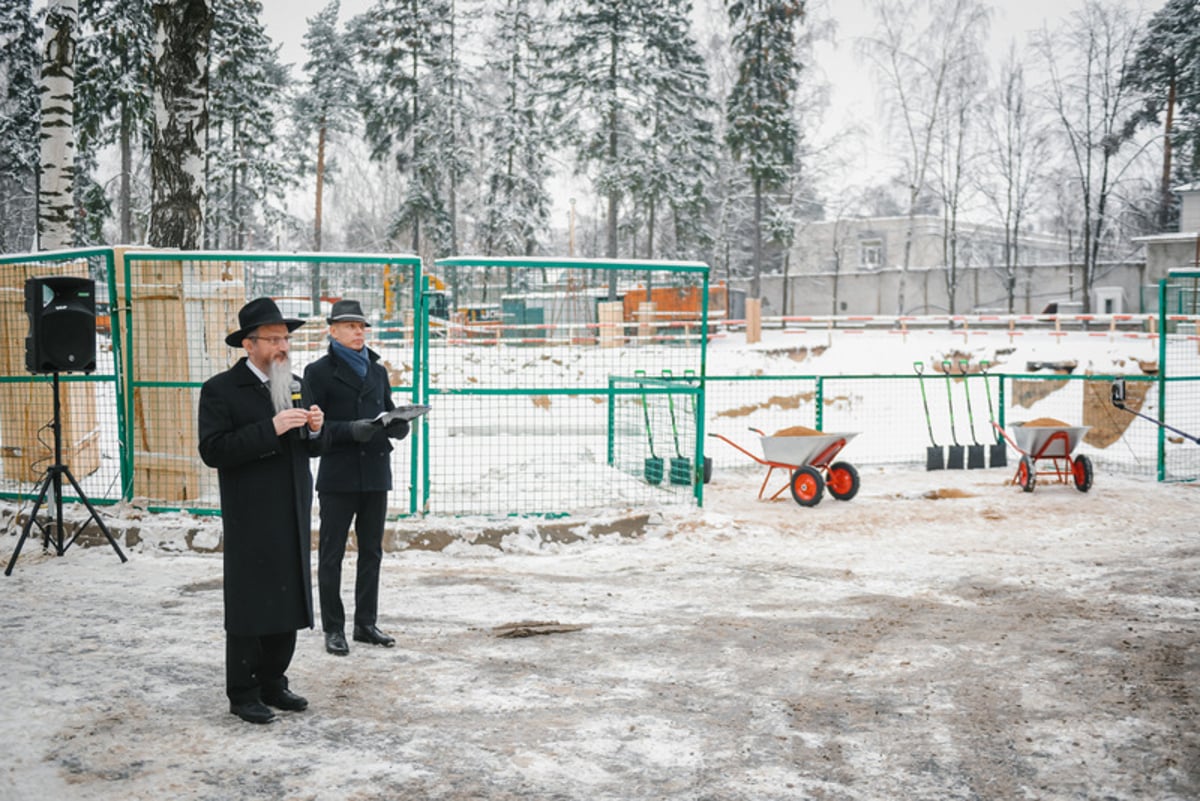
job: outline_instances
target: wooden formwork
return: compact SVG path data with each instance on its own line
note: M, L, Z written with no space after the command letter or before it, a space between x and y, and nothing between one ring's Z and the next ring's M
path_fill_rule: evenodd
M37 481L54 461L54 437L51 427L54 417L52 386L41 383L0 384L0 477L21 482ZM29 332L29 323L25 308L25 282L30 277L70 276L89 277L88 262L82 259L68 262L13 264L0 265L0 336L5 345L0 351L0 375L17 376L27 374L25 362L25 340ZM80 480L100 468L101 447L96 408L96 386L89 382L60 382L60 395L62 434L62 460Z
M132 331L123 331L132 349L130 374L137 382L198 383L225 369L241 354L225 345L225 335L236 326L237 313L245 301L245 278L243 264L233 261L193 261L162 259L129 261L129 287L125 286L123 265L118 267L117 293L120 305L128 305L133 321ZM198 457L196 424L199 389L194 387L136 387L132 388L132 408L134 481L133 496L139 499L176 502L196 499L204 495L206 469ZM125 250L116 251L118 266L125 262ZM127 319L121 315L118 324L124 329Z

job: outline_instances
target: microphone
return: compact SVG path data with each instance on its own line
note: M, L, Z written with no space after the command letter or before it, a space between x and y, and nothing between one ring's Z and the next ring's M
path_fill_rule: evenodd
M293 408L301 409L304 408L302 396L302 386L300 382L293 378L290 384L290 392ZM307 424L296 429L297 437L302 441L308 438Z

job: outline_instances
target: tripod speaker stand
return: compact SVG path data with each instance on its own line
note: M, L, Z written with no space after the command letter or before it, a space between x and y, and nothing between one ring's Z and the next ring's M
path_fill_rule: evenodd
M123 563L127 560L114 538L66 465L62 463L61 409L59 385L59 374L56 370L53 374L53 405L54 463L47 468L44 476L41 480L34 505L24 525L21 536L5 571L6 576L10 575L21 550L33 527L37 525L42 534L44 550L49 550L52 540L49 526L53 525L55 553L60 557L74 543L90 522L94 521ZM65 541L65 533L63 521L62 490L64 476L68 481L89 512L89 516L79 527L69 541ZM43 523L37 520L38 513L52 491L54 507L54 519Z

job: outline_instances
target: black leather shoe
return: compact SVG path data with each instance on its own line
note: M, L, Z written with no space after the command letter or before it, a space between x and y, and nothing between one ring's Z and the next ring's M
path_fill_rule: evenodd
M276 716L266 705L258 701L239 704L231 704L230 712L248 723L267 724L275 720Z
M343 632L325 632L325 646L328 653L336 655L343 656L349 654L349 648Z
M263 703L269 706L286 711L304 711L308 706L308 701L303 697L296 694L285 688L275 693L263 694Z
M358 626L356 625L353 630L353 638L355 641L388 647L393 647L395 643L395 639L383 633L375 625L367 626Z

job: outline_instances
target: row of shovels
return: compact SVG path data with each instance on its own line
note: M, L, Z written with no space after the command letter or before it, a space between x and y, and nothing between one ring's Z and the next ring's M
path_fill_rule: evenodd
M946 384L946 392L952 444L944 446L938 444L934 436L924 378L925 364L920 361L914 362L914 369L919 378L923 405L931 444L927 449L926 470L952 469L975 469L987 467L1001 467L1007 464L1006 445L997 433L995 442L985 445L976 439L969 380L963 380L972 444L967 445L957 442L951 377L952 361L945 360L940 363ZM994 409L986 372L990 362L980 361L980 371L983 375L988 408L989 420L994 420ZM967 360L959 360L959 376L965 379L969 376Z

